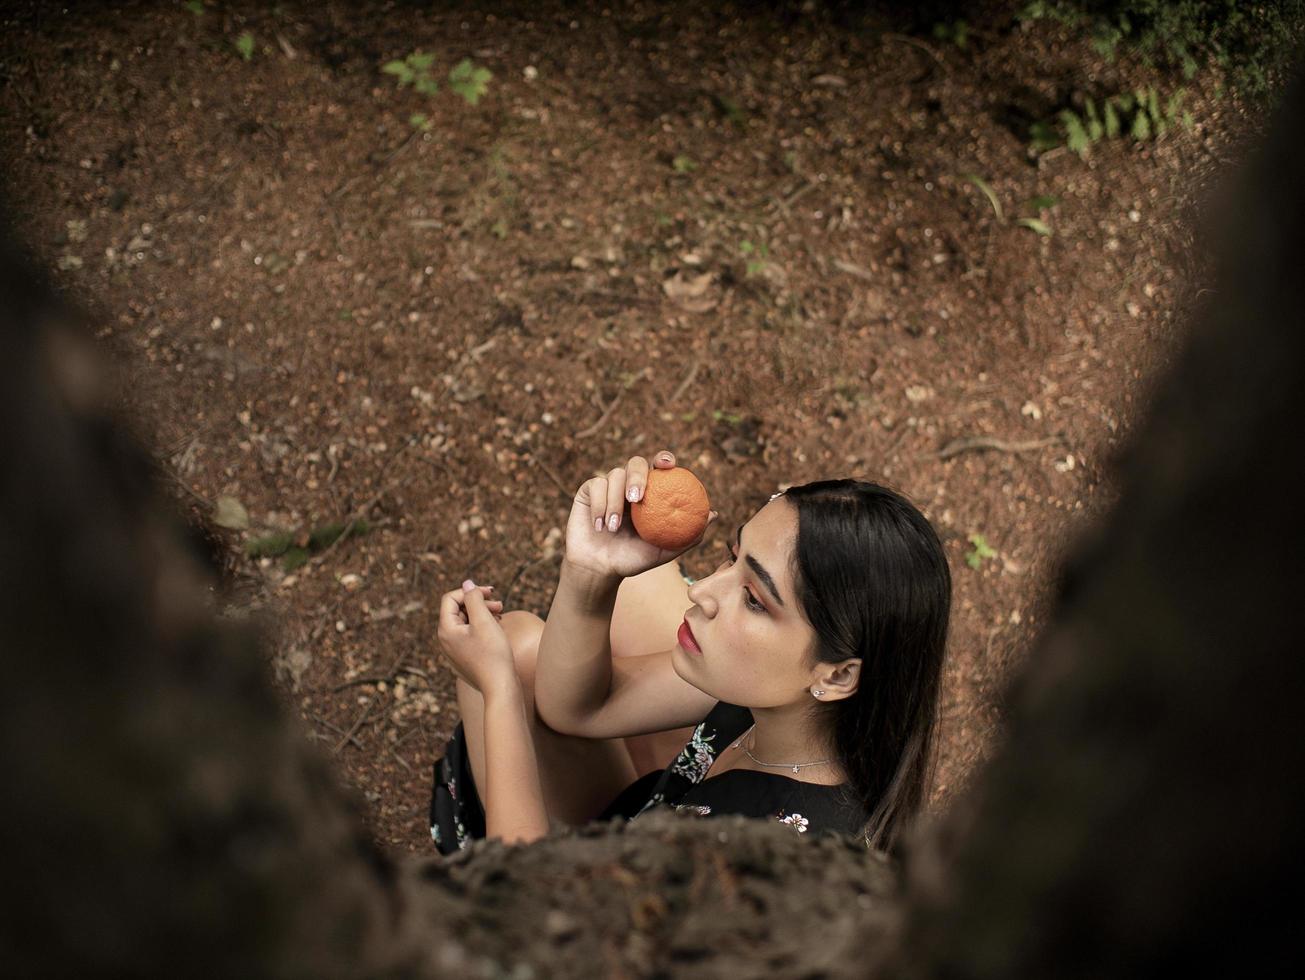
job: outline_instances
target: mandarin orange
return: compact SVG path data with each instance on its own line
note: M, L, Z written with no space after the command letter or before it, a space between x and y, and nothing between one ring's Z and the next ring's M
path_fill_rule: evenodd
M650 469L642 500L631 503L631 518L635 531L640 538L665 550L678 551L697 540L709 523L710 509L709 499L705 487L691 471L679 466L668 469Z

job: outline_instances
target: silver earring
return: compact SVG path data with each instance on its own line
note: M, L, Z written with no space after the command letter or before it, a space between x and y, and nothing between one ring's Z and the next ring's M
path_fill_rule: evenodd
M817 697L823 696L825 692L822 690L813 690L813 695Z

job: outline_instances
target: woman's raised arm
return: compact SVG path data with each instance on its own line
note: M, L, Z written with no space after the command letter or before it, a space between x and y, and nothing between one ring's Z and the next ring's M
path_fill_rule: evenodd
M559 582L540 642L536 666L535 685L536 708L543 723L563 734L584 734L585 722L599 712L612 692L611 623L620 581L676 559L685 549L667 550L638 538L628 517L630 503L640 499L647 485L649 462L637 455L627 465L586 481L577 492L567 525L565 551ZM669 469L675 466L674 454L664 451L655 457L653 467Z
M562 734L578 734L585 719L598 712L607 699L611 685L610 625L621 577L573 565L564 558L558 585L539 644L535 678L535 701L538 714L545 724Z
M618 738L676 729L701 722L717 700L680 677L672 664L673 650L610 659L608 632L616 590L587 578L583 570L565 570L540 645L535 678L536 710L546 725L564 734L597 739ZM541 679L556 686L550 690L551 708L545 708L541 699ZM585 652L594 650L592 661Z

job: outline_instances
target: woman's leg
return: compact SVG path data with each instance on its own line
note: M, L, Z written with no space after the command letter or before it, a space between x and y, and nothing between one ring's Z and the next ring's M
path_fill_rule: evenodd
M623 581L618 591L610 632L610 639L613 657L639 655L670 649L677 643L676 634L687 610L693 605L687 594L688 586L680 573L678 562L673 561ZM637 775L664 768L675 758L692 736L695 725L668 731L629 737L624 740Z
M546 807L551 821L578 827L596 817L637 777L630 756L622 739L590 739L559 734L543 724L535 713L533 688L538 648L544 622L532 613L518 610L505 613L500 621L511 643L526 702ZM473 776L481 793L485 787L484 704L481 693L457 679L457 696Z

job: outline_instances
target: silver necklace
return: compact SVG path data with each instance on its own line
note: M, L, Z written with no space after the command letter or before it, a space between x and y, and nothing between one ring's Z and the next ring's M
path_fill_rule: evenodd
M824 760L799 764L786 763L782 764L765 763L755 757L746 746L742 745L743 739L755 729L755 723L734 743L734 748L742 747L744 752L758 765L777 768L791 768L793 772L798 772L802 767L827 764L833 760Z

